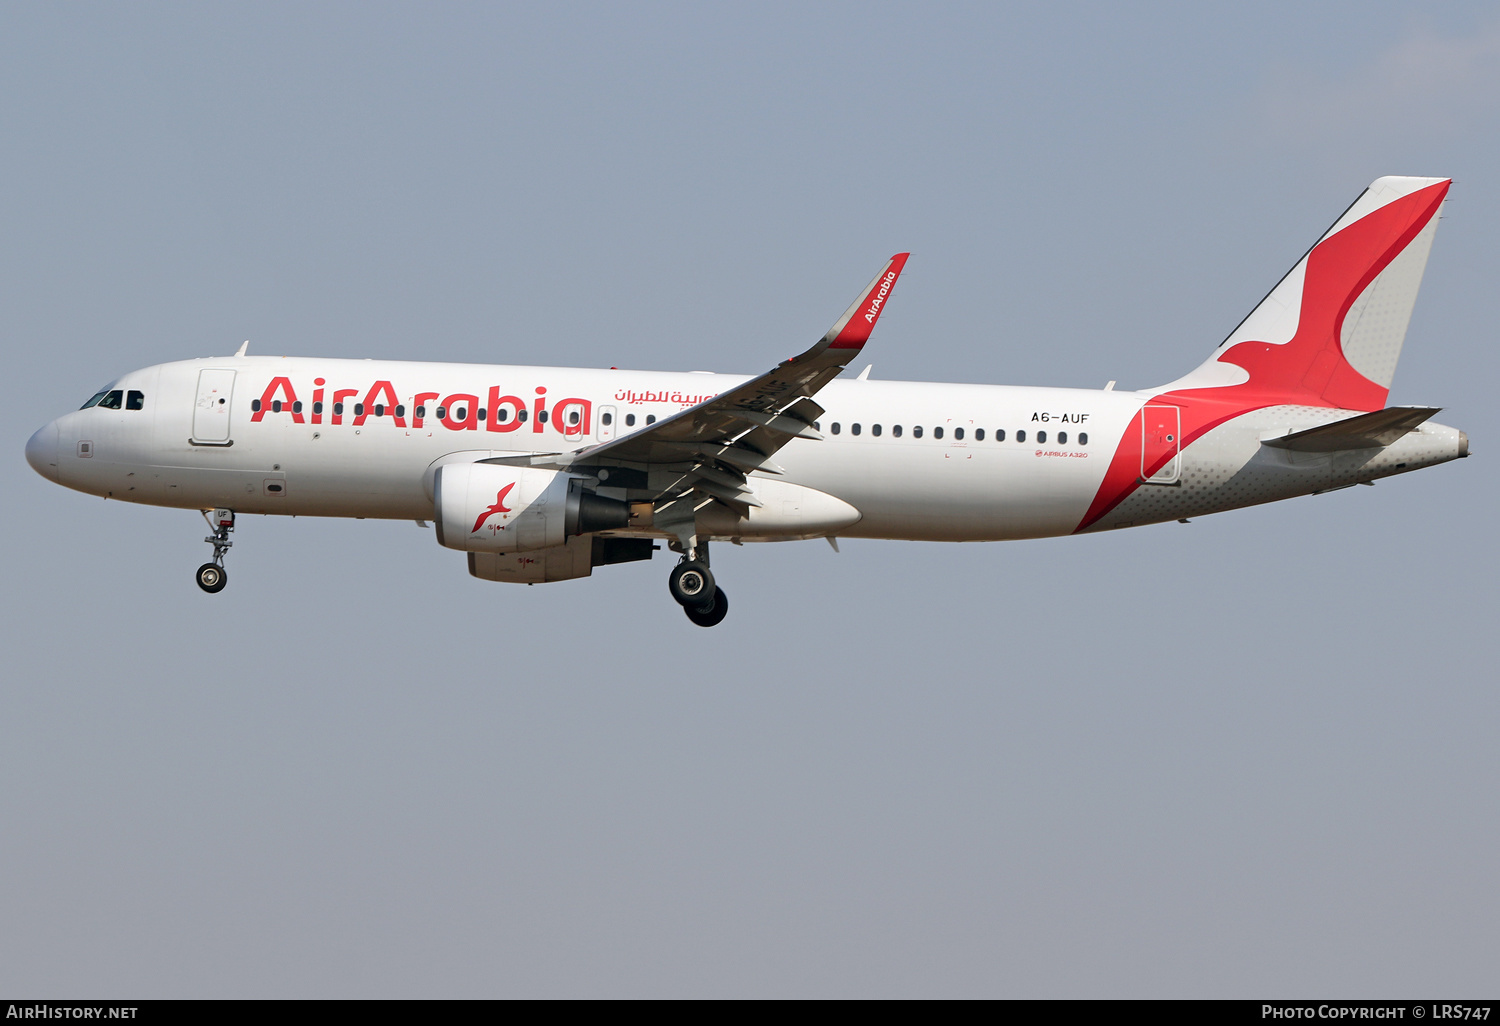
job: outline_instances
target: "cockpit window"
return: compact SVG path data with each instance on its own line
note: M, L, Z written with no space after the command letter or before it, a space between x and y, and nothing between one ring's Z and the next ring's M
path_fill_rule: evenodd
M99 401L97 405L102 408L117 410L121 408L123 400L123 390L110 390Z
M105 398L109 390L105 389L98 392L91 397L80 409L87 409L97 405Z
M132 411L142 410L144 406L144 397L143 392L136 390L128 390L126 397L125 409Z

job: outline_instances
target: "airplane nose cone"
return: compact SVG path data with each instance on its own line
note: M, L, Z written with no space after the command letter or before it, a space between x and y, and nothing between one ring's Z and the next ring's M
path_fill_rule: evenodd
M51 423L33 434L27 442L25 452L27 461L36 472L55 482L59 481L57 452L58 442L58 431L55 423Z

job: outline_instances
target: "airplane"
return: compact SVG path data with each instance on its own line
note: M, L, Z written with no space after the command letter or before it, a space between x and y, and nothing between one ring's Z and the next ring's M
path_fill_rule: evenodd
M25 446L29 465L49 480L93 496L202 511L214 555L195 575L201 590L217 594L227 583L224 561L239 514L407 519L434 526L438 544L466 554L469 573L483 580L535 584L589 577L595 567L648 559L664 544L680 557L668 576L669 591L694 625L713 626L724 620L729 604L710 567L709 544L848 538L983 541L1070 535L1165 522L1361 484L1468 456L1467 434L1432 422L1436 407L1385 405L1450 179L1385 176L1373 182L1200 366L1166 385L1135 391L889 381L839 377L863 350L909 257L895 254L818 343L760 376L247 355L167 363L126 374L35 433Z

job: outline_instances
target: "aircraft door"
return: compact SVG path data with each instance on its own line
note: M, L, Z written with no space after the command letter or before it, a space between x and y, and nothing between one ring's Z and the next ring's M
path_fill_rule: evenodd
M232 445L230 438L230 417L232 393L236 371L229 369L205 369L200 372L193 418L192 441L197 444L218 445Z
M1153 484L1175 484L1180 478L1180 407L1164 405L1145 405L1142 414L1141 478Z
M600 442L609 441L615 437L615 422L618 414L615 406L608 405L597 408L597 438Z

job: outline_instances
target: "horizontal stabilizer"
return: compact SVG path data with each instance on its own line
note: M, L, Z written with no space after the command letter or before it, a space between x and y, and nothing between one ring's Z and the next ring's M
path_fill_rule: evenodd
M1263 445L1302 452L1328 452L1388 446L1439 412L1439 408L1417 407L1391 407L1263 441Z

